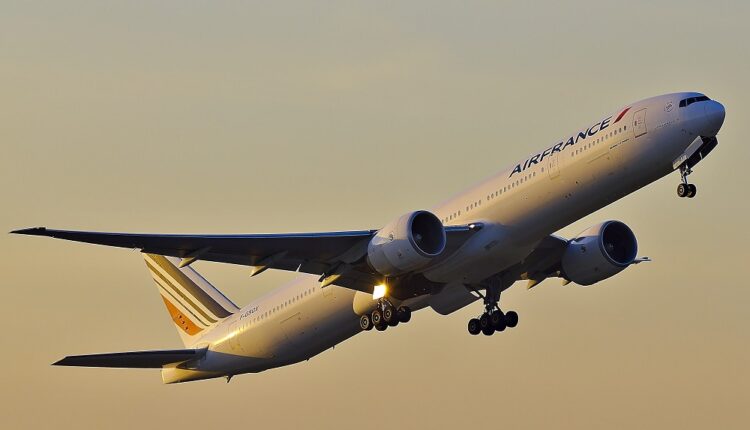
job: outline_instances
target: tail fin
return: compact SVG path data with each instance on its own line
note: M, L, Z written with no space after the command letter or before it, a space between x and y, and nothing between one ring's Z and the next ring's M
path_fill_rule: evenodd
M186 347L192 346L206 331L223 319L238 311L238 307L194 270L190 267L178 268L179 258L143 253L144 260L157 286L169 313Z

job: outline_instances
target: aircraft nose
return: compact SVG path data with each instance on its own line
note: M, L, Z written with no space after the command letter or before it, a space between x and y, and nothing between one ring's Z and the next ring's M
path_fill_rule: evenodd
M704 114L705 120L704 130L701 135L709 137L714 136L718 133L725 119L725 109L722 104L714 100L709 100L703 103L705 112Z

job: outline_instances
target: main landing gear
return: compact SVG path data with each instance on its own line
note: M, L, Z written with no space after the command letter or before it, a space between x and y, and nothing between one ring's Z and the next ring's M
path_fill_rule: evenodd
M696 185L688 183L687 176L693 171L684 163L680 168L680 172L682 183L679 184L677 188L677 193L679 197L684 198L684 197L691 198L695 197L697 190Z
M509 311L504 313L498 308L489 311L485 311L479 318L472 318L468 324L468 330L471 335L478 335L480 332L487 336L493 335L496 331L501 332L508 328L516 327L518 323L518 314L514 311Z
M487 293L484 297L479 291L475 291L478 295L484 299L485 311L479 318L472 318L468 324L468 330L471 335L478 335L480 332L487 336L492 336L496 331L500 332L508 328L513 328L517 326L518 322L518 315L515 311L502 312L498 305L500 293L498 289L494 288L488 288Z
M411 309L407 306L399 306L397 309L388 299L379 299L375 309L369 314L362 315L360 319L360 326L362 330L369 331L374 327L379 331L383 331L390 326L394 327L401 323L409 322L411 318Z

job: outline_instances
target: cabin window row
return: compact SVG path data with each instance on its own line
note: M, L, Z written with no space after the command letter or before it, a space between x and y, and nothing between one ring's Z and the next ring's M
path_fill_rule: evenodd
M623 126L608 133L603 136L596 139L590 142L575 150L571 154L571 156L575 156L581 154L585 151L599 144L604 142L604 140L610 138L619 134L627 130L627 126Z
M498 197L504 193L519 186L525 182L536 176L536 170L518 179L486 196L486 200L489 201L494 198ZM442 222L445 223L450 221L461 215L461 211L460 210L442 219ZM465 207L466 212L481 206L482 202L483 201L479 200Z
M454 219L460 216L461 215L461 211L459 210L448 216L442 219L442 222L445 223Z
M481 200L477 200L479 201L474 202L467 206L466 205L466 210L467 212L479 206L481 206Z
M490 194L486 197L487 201L491 200L498 197L504 193L518 186L532 178L536 176L536 170L530 173L503 187L497 190Z
M255 323L271 316L277 312L310 295L316 291L318 287L313 287L308 289L307 289L291 298L292 299L287 300L280 304L275 306L252 320L253 323Z

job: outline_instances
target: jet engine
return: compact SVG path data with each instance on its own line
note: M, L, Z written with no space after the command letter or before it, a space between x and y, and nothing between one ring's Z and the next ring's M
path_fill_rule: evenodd
M426 211L415 211L406 214L393 221L377 232L368 245L367 258L371 267L379 273L386 276L394 276L415 271L426 266L436 257L442 253L446 245L446 233L442 223L433 213Z
M635 261L637 253L637 243L634 233L627 225L619 221L607 221L589 228L570 241L562 257L562 273L565 278L580 285L588 286L608 278L620 272Z

